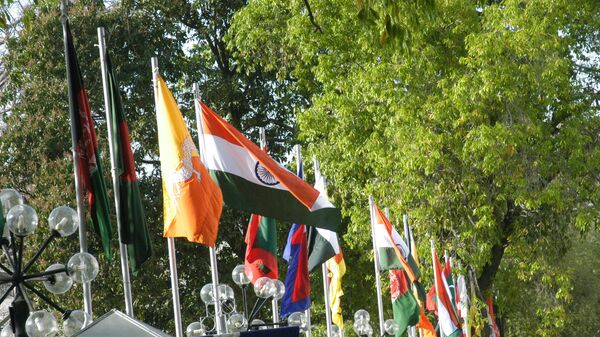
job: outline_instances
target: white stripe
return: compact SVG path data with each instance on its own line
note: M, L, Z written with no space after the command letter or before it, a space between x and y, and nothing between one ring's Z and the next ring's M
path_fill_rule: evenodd
M313 208L319 204L324 203L323 198L327 202L329 202L326 196L327 194L325 177L320 174L320 169L319 171L318 166L315 170L315 183L314 187L320 194ZM336 255L340 253L340 247L338 239L337 233L326 229L320 228L316 228L318 233L329 242L333 249Z
M375 227L375 244L378 249L385 248L393 248L394 243L400 250L404 258L406 258L409 252L408 248L405 243L401 238L399 234L392 225L392 237L394 242L391 241L384 223L378 223Z
M438 295L437 298L437 305L439 321L439 324L444 335L449 336L458 329L454 324L450 317L448 310L442 303ZM443 272L441 276L443 279Z

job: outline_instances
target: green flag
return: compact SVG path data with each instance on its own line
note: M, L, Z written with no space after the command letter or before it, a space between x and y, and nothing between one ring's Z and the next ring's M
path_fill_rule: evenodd
M115 167L118 177L118 186L114 187L120 198L119 216L121 240L128 248L129 261L133 272L138 271L142 263L149 259L152 254L152 247L146 223L140 190L134 164L129 135L128 126L122 106L117 83L108 54L106 54L107 70L109 78L109 97L111 106L112 120L111 128L113 149L116 158Z
M390 288L392 300L393 315L394 319L400 326L398 333L396 333L396 337L400 337L405 334L408 326L414 326L419 322L420 316L420 308L418 303L409 288L409 283L403 270L389 270L390 280Z

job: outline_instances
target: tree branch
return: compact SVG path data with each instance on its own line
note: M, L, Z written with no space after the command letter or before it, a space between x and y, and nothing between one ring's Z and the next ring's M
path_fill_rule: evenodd
M323 32L321 28L317 22L316 21L313 15L312 10L308 1L309 0L303 0L304 3L306 7L311 23L315 26L317 30L321 33Z

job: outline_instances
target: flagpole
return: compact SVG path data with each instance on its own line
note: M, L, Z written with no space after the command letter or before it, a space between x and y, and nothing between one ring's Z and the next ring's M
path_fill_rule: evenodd
M309 308L305 310L306 319L307 323L306 337L311 337L312 335L311 319L310 314L310 305ZM301 144L296 144L295 146L296 154L296 158L297 168L299 169L302 164ZM304 236L305 234L306 236L306 230L305 232ZM308 257L307 255L307 259L308 261Z
M380 336L385 336L383 306L381 285L379 263L379 253L375 243L375 229L374 202L372 194L369 198L372 238L373 242L374 260L376 283L377 296L378 306L378 314L379 320Z
M88 252L88 247L86 233L85 212L82 193L82 184L78 173L79 167L77 157L76 128L74 124L77 112L75 111L73 97L72 87L69 83L68 88L68 93L70 116L70 123L72 143L72 154L75 179L75 186L77 209L79 224L79 236L80 252ZM70 59L68 50L67 35L67 0L61 0L61 18L63 29L64 44L66 68L67 72L67 82L71 83L71 74L69 70ZM91 285L89 281L83 284L83 293L84 311L92 316L93 315L92 308Z
M276 298L272 298L271 302L272 310L272 319L273 323L278 323L280 322L279 315L279 310L278 301ZM259 127L259 144L261 149L266 151L267 147L265 128L263 127Z
M222 313L221 304L219 297L220 295L218 289L219 284L217 260L215 246L209 246L209 251L211 270L211 276L212 282L215 313L215 317L217 334L222 334L226 333L226 327L225 318ZM198 83L193 83L194 104L196 117L199 147L201 152L205 151L203 132L200 99L200 93ZM203 157L199 152L201 162Z
M170 276L172 292L176 337L184 337L183 333L181 316L178 281L175 243L174 238L168 236L167 240L168 246L169 260ZM152 57L151 61L153 84L156 113L158 106L157 102L158 94L158 78L159 74L158 61L158 57Z
M106 55L105 36L105 32L103 27L98 27L98 44L100 55L101 71L104 97L105 109L109 139L109 148L112 168L113 192L115 201L116 215L117 221L121 268L123 281L124 297L126 313L129 317L134 317L128 257L127 245L122 242L121 237L121 228L123 224L121 222L121 203L119 189L119 179L116 164L117 160L113 142L114 137L112 128L113 122L113 115L112 106L110 102L109 89L109 84Z
M412 247L412 244L410 235L410 231L408 222L408 218L407 214L403 214L403 222L405 238L406 245L407 245L409 253L412 254L413 252L411 251ZM416 337L416 330L415 326L410 326L408 329L408 334L412 337ZM411 286L413 293L415 290L414 282ZM417 301L419 302L419 307L420 305L420 301L417 297Z
M331 314L330 295L329 291L330 283L326 262L321 265L323 282L324 295L325 309L326 323L326 327L327 337L331 337L332 331L332 319ZM318 159L313 158L315 177L315 181L317 179L317 175L321 176L320 175L320 171Z

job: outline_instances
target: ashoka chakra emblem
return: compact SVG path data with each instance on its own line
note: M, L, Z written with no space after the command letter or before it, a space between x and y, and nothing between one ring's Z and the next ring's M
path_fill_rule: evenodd
M265 167L260 164L260 162L257 162L255 166L255 174L258 180L263 183L263 184L272 186L275 185L279 184L279 182Z

